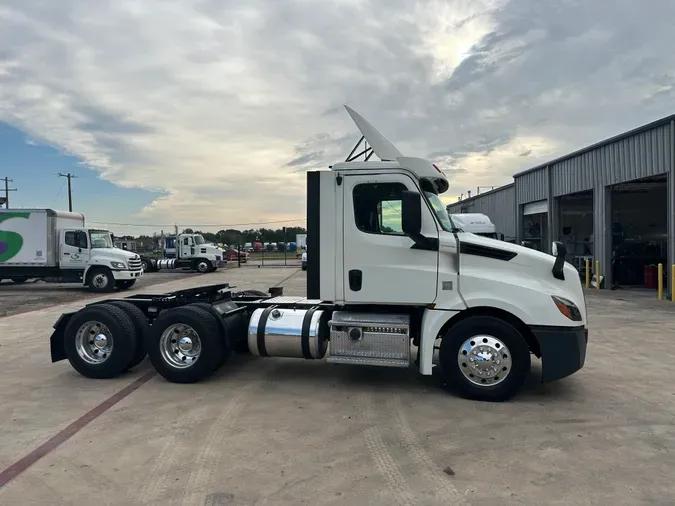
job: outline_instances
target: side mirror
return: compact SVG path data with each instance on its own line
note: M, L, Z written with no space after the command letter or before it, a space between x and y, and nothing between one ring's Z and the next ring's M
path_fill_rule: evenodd
M420 236L422 223L421 204L421 197L419 193L412 191L406 190L402 192L402 212L402 229L405 235L414 239Z
M552 246L552 253L555 258L555 261L553 266L552 271L553 276L557 279L564 280L564 268L566 253L566 246L561 242L557 241L553 241Z

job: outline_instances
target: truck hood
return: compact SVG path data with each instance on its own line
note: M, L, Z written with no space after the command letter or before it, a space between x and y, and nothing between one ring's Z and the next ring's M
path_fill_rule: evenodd
M97 256L107 256L111 257L120 258L127 260L135 258L140 258L138 254L136 253L121 249L122 248L93 248L92 251L92 255Z
M466 255L466 245L482 246L517 254L505 263L511 266L511 273L519 277L521 284L527 285L536 280L539 289L544 293L563 296L575 302L582 312L584 321L586 322L585 299L578 271L570 264L566 262L563 269L564 280L556 279L551 272L556 259L553 255L545 253L522 246L470 233L462 232L457 234L460 246L460 256L463 257L462 250L464 249ZM502 264L495 272L502 270L506 267L503 260L498 259L482 258L486 262L494 261ZM460 271L462 270L462 262L460 258ZM467 253L467 257L473 255Z

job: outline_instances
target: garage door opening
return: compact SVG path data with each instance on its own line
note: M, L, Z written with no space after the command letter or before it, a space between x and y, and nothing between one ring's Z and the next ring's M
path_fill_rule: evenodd
M545 200L528 203L523 206L523 245L530 247L539 251L547 251L548 245L548 202Z
M566 260L572 264L581 274L585 274L585 263L588 258L592 263L594 254L593 243L594 239L593 232L594 221L593 216L593 191L586 191L559 197L558 202L559 215L557 237L565 244L567 253Z
M664 286L666 286L667 256L667 179L664 175L616 185L611 189L611 200L612 270L613 288L641 288L651 291L657 289L657 264L664 263Z

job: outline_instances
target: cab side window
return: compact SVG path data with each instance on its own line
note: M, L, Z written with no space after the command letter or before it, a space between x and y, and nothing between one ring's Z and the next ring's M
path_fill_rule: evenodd
M69 246L78 247L76 235L76 232L72 231L67 231L69 232L65 232L65 244Z
M354 215L357 228L361 231L367 233L389 235L404 235L402 228L402 219L401 208L403 191L407 190L406 186L401 183L365 183L355 186L353 193Z

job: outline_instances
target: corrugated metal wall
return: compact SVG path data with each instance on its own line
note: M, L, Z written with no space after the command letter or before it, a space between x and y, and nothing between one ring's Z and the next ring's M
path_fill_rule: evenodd
M551 165L552 189L554 196L558 196L593 189L595 185L606 186L634 180L668 172L671 162L672 145L669 123L609 144Z
M498 233L503 233L506 239L514 239L516 234L515 201L515 192L514 185L512 184L448 206L448 213L481 213L487 215L495 225Z
M517 201L518 205L548 198L548 175L546 166L540 169L526 173L514 178Z

